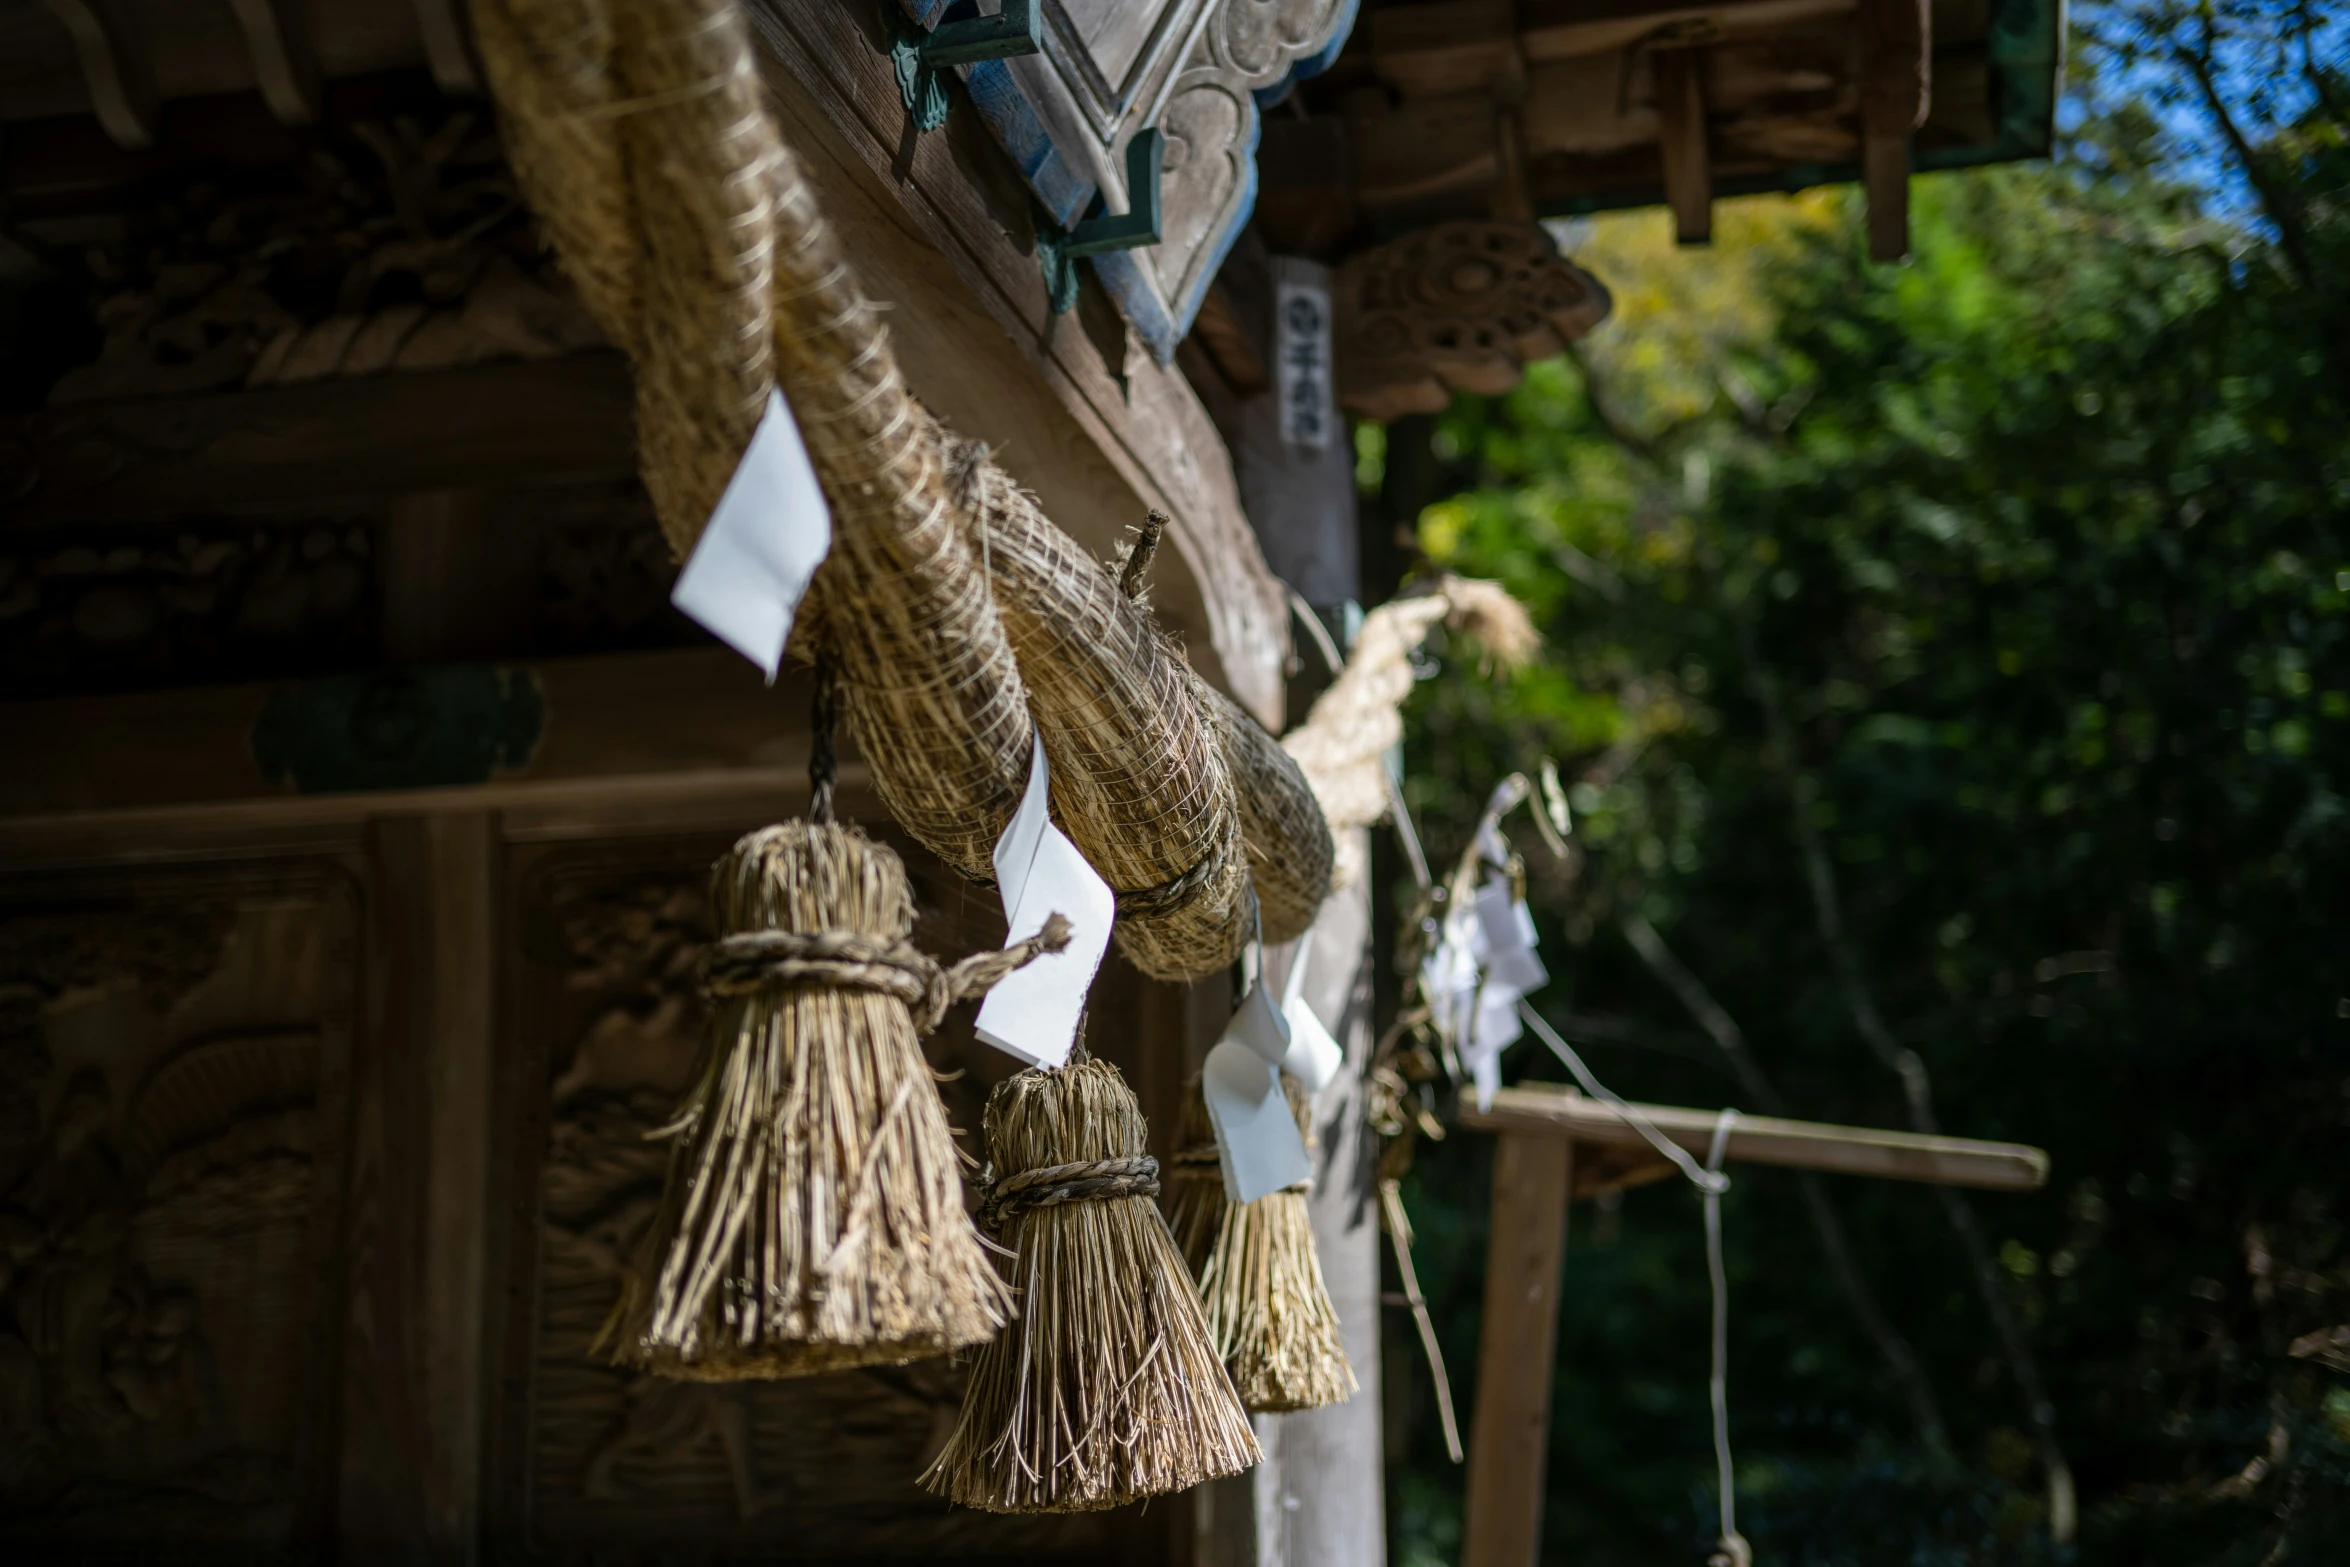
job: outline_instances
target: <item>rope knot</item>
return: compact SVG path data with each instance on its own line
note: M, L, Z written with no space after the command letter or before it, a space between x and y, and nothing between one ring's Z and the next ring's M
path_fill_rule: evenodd
M1129 1196L1155 1196L1159 1190L1159 1164L1149 1154L1037 1167L999 1178L984 1171L976 1183L981 1199L978 1217L983 1227L1001 1235L1015 1219L1031 1210L1078 1201L1097 1201Z
M1039 956L1064 951L1071 937L1070 923L1056 911L1035 936L943 966L906 940L850 931L787 932L773 930L737 933L720 938L712 947L705 972L704 994L716 1001L768 990L813 986L867 991L892 996L906 1005L919 1035L935 1031L952 1004L981 994Z

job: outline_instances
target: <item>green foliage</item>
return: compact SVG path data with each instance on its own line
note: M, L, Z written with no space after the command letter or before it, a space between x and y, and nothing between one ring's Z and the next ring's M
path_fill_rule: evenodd
M2341 349L2350 282L2350 153L2322 94L2260 144L2265 178L2289 192L2293 258L2272 212L2220 223L2142 109L2101 107L2058 163L1917 180L1913 263L1868 264L1855 201L1741 203L1742 252L1672 257L1631 216L1574 236L1585 261L1681 269L1618 291L1629 307L1573 361L1541 366L1509 397L1458 405L1434 433L1451 494L1421 515L1420 545L1435 564L1507 582L1552 639L1541 667L1507 683L1434 680L1414 699L1406 775L1433 855L1456 853L1493 778L1554 755L1573 779L1579 859L1563 867L1528 849L1553 984L1536 999L1554 1016L1607 1019L1586 1054L1630 1097L1755 1108L1687 1012L1626 946L1617 921L1643 913L1742 1026L1795 1115L1905 1127L1901 1086L1863 1043L1816 918L1796 823L1815 829L1840 893L1849 948L1900 1043L1924 1059L1948 1130L2046 1146L2056 1173L2045 1194L1970 1198L2039 1364L2082 1501L2078 1561L2206 1566L2338 1562L2350 1546L2350 1382L2290 1345L2350 1317L2350 812L2350 366ZM1744 1169L1727 1203L1741 1519L1767 1564L2018 1563L2052 1556L2032 1421L1938 1199L1925 1189L1847 1180L1829 1188L1885 1312L1918 1352L1949 1427L1949 1451L1929 1447L1824 1262L1790 1176ZM1704 1374L1706 1293L1696 1202L1676 1183L1575 1214L1555 1382L1547 1556L1587 1564L1702 1560L1713 1530ZM1406 1192L1457 1387L1473 1389L1488 1155L1478 1137L1426 1147ZM1413 1357L1389 1362L1418 1401L1395 1490L1399 1561L1452 1559L1459 1497ZM1638 336L1711 288L1739 296L1663 357ZM1529 1078L1565 1075L1529 1042L1512 1061ZM1765 696L1784 713L1790 754L1775 751Z

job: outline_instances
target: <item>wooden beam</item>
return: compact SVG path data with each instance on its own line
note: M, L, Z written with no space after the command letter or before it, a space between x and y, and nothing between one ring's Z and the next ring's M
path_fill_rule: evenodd
M1683 246L1709 244L1711 239L1712 174L1700 51L1693 48L1662 48L1651 51L1666 194L1674 216L1677 242Z
M1478 91L1518 53L1513 0L1438 0L1434 3L1379 8L1366 15L1369 49L1373 70L1408 98Z
M93 109L107 136L124 149L142 149L154 145L159 118L160 102L151 58L126 0L46 0L49 8L67 28L73 39Z
M1732 1131L1726 1155L1732 1161L2005 1191L2036 1191L2048 1180L2050 1162L2045 1150L2018 1144L1838 1126L1742 1115ZM1459 1119L1464 1126L1517 1136L1538 1135L1613 1146L1647 1146L1639 1131L1607 1105L1558 1085L1532 1084L1498 1090L1488 1111L1464 1108ZM1702 1156L1708 1149L1718 1117L1715 1111L1643 1105L1634 1107L1673 1144Z
M39 850L71 834L215 825L255 828L356 822L384 813L592 806L655 799L768 792L786 799L805 787L810 686L794 671L768 688L756 670L729 651L710 649L550 660L515 667L542 707L541 730L526 759L445 784L308 793L266 773L255 753L255 736L274 695L303 683L238 685L0 704L0 855ZM386 700L404 703L409 726L428 739L439 714L430 670L411 688L388 690ZM864 775L859 763L842 768L844 789ZM468 709L460 699L450 722L464 723Z
M618 354L598 353L555 360L503 362L441 372L384 375L175 399L67 405L0 420L0 492L12 497L3 526L166 520L210 511L307 506L475 485L622 478L634 473L633 398L626 362Z
M1693 4L1686 0L1522 0L1517 9L1523 47L1529 60L1555 59L1630 49L1661 34L1692 39L1761 32L1799 20L1851 11L1856 0L1701 0Z
M304 11L291 0L228 0L243 33L256 82L266 104L281 124L300 126L316 123L322 100L322 74L311 43Z
M1467 1499L1461 1567L1532 1567L1539 1559L1558 1295L1574 1157L1572 1143L1542 1129L1506 1131L1495 1148L1491 1216L1476 1403L1468 1454Z

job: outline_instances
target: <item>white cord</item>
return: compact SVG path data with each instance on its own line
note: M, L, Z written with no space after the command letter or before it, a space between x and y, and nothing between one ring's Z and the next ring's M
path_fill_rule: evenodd
M1728 1188L1728 1177L1701 1169L1686 1151L1670 1141L1647 1117L1599 1082L1579 1055L1529 1003L1521 999L1517 1005L1520 1017L1568 1067L1586 1093L1611 1108L1703 1193L1715 1194Z
M1686 1151L1670 1141L1645 1115L1600 1083L1580 1056L1528 1002L1519 1000L1518 1015L1564 1063L1587 1094L1611 1108L1687 1178L1702 1193L1708 1269L1712 1296L1710 1397L1719 1485L1720 1543L1708 1567L1751 1567L1751 1548L1736 1529L1733 1464L1727 1416L1727 1352L1728 1296L1721 1238L1720 1199L1731 1183L1722 1168L1739 1111L1726 1107L1719 1112L1705 1165L1701 1168Z
M1736 1528L1734 1478L1727 1409L1728 1300L1721 1232L1720 1200L1729 1182L1720 1173L1732 1129L1739 1118L1739 1111L1726 1107L1719 1112L1705 1169L1714 1181L1704 1189L1703 1204L1708 1266L1712 1295L1710 1395L1719 1486L1720 1554L1714 1559L1725 1567L1750 1567L1751 1549Z

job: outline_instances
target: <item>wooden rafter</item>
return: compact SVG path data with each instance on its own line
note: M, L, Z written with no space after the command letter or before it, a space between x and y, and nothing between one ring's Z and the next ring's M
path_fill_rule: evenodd
M481 93L481 77L471 50L469 36L457 0L413 0L429 68L438 86L449 94L472 96Z
M109 138L125 149L143 149L154 144L159 116L159 97L149 51L125 0L46 0L47 5L71 33L94 112Z
M243 33L257 84L272 114L284 125L308 125L317 121L322 97L322 74L310 40L304 10L292 0L228 0Z

